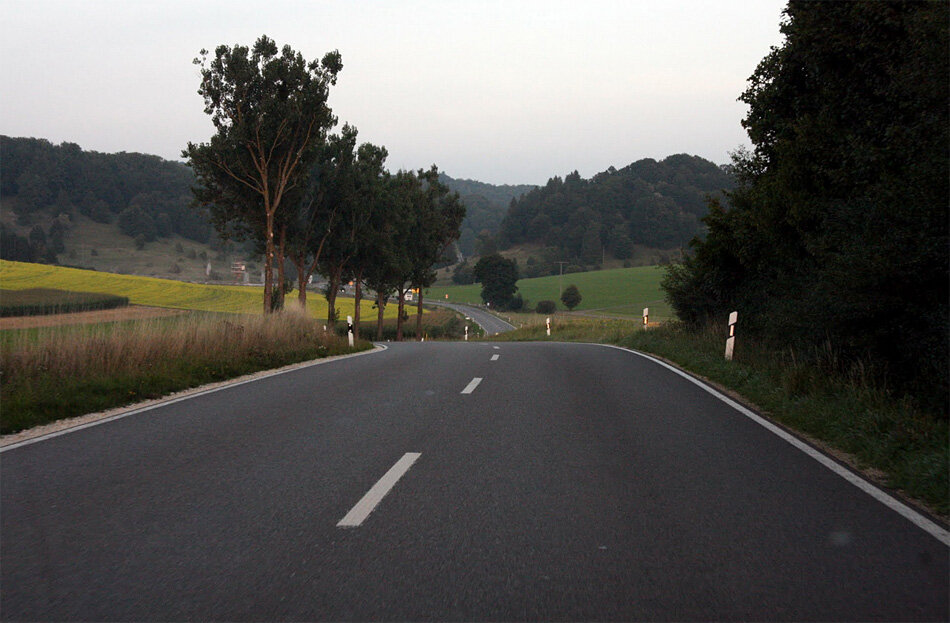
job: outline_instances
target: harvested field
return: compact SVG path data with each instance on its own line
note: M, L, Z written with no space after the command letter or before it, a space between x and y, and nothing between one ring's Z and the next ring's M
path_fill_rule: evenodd
M128 306L122 308L48 315L40 316L4 317L0 318L0 330L21 329L79 324L88 324L129 320L135 320L173 316L189 312L183 310L144 306Z

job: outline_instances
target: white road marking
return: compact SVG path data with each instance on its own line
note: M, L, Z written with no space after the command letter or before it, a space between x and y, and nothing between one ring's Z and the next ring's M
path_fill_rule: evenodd
M479 377L475 377L461 392L461 394L471 394L483 379Z
M493 349L498 350L501 348L498 346L493 346Z
M492 355L491 360L491 361L495 361L499 359L499 355L495 354L496 355Z
M715 389L683 371L654 357L634 350L611 345L597 345L629 352L659 364L696 385L807 455L848 482L899 514L946 545L950 546L950 532L840 464L793 435L726 396Z
M421 455L420 453L405 453L384 475L338 523L336 527L359 527L368 516L388 493L396 483L410 468Z

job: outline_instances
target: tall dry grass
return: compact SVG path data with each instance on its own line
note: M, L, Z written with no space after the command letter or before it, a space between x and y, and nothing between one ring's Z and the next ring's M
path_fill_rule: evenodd
M13 333L0 343L0 367L3 383L0 389L0 431L6 433L49 421L152 397L193 386L294 362L348 352L347 341L323 331L321 324L298 313L288 311L268 316L209 315L202 314L73 328L54 327Z

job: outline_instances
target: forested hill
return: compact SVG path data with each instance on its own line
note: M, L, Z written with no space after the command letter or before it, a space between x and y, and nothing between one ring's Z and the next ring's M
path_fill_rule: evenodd
M195 180L192 171L184 164L165 160L157 156L134 153L107 154L83 150L73 142L55 145L44 139L0 137L0 152L2 159L0 170L0 195L4 212L14 213L20 226L47 226L62 214L71 215L76 211L99 223L116 223L122 232L133 237L141 235L147 241L176 234L200 242L207 242L212 232L206 217L190 206L192 199L191 188Z
M554 177L546 184L513 201L501 225L500 243L505 246L529 242L559 248L565 258L576 258L585 264L598 264L605 251L621 260L631 256L634 244L666 249L682 246L702 230L701 219L707 211L707 195L717 196L734 186L734 180L728 170L700 157L680 154L660 160L642 159L618 170L612 167L586 181L575 171L564 178Z
M497 234L501 223L505 216L511 201L537 188L535 185L495 185L467 179L456 179L441 173L440 181L454 191L458 192L466 208L466 217L462 225L459 246L464 254L469 255L476 252L475 245L478 236L484 232L493 237Z

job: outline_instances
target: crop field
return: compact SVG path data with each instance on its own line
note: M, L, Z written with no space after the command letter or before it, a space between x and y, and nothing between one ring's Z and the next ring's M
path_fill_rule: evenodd
M106 294L127 297L129 304L201 311L240 313L260 313L262 308L262 291L260 287L204 285L163 279L114 274L55 266L0 260L0 283L5 290L21 290L44 288ZM327 318L327 304L321 293L310 291L308 295L307 311L310 317ZM337 298L337 307L342 317L353 314L353 299ZM367 317L375 314L370 300L361 304L362 316ZM396 317L395 305L387 306L386 317ZM291 293L287 302L296 301L296 293Z
M8 290L0 289L0 316L30 316L112 309L128 305L128 298L108 294L81 292L43 288L32 288L24 290Z
M566 310L559 298L559 283L565 288L572 284L577 286L583 298L576 311L615 316L641 317L643 308L648 307L650 311L651 321L671 319L672 314L659 285L664 272L661 266L647 266L578 273L530 279L522 279L517 282L519 292L526 301L526 305L531 311L540 300L551 300L556 302L559 310ZM481 284L435 287L428 290L428 298L460 303L481 304Z

